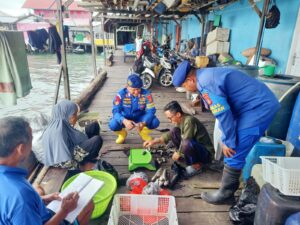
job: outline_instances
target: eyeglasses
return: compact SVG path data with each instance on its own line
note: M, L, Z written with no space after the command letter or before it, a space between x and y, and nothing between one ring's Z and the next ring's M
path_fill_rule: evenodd
M172 121L172 119L177 115L175 114L173 115L172 115L169 117L167 117L168 120Z

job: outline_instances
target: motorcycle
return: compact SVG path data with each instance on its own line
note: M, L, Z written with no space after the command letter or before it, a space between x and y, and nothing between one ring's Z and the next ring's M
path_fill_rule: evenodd
M172 66L170 62L165 58L163 58L159 59L159 58L155 56L149 57L151 56L145 56L144 59L143 65L143 69L140 74L140 76L143 82L143 88L148 89L152 87L154 78L155 79L157 79L160 85L164 87L168 87L172 85Z

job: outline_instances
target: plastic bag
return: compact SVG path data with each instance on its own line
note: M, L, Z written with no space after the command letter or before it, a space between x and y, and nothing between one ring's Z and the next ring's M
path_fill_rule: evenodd
M231 220L234 224L243 225L251 225L254 223L254 219L257 202L260 189L259 187L253 178L254 177L250 177L247 181L247 182L236 205L232 206L229 210L229 216Z

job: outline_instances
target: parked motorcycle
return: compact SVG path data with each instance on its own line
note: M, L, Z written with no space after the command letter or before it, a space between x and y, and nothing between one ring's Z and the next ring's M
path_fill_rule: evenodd
M148 89L152 87L154 79L157 79L161 86L168 87L172 85L172 78L171 65L169 61L167 59L163 58L160 59L156 56L145 56L143 62L143 68L141 72L140 71L140 76L143 82L143 88Z

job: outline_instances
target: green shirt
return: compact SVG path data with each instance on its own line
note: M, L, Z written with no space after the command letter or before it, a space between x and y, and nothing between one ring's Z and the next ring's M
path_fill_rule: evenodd
M210 152L213 157L214 155L214 149L212 143L210 139L207 131L203 124L195 117L191 116L187 114L183 114L183 117L181 123L176 127L180 128L181 132L181 138L184 140L191 139L195 140L206 147L209 152ZM168 132L164 134L163 133L162 137L165 143L168 143L171 139L171 134L172 133ZM179 148L179 152L182 152L181 148L180 150Z

